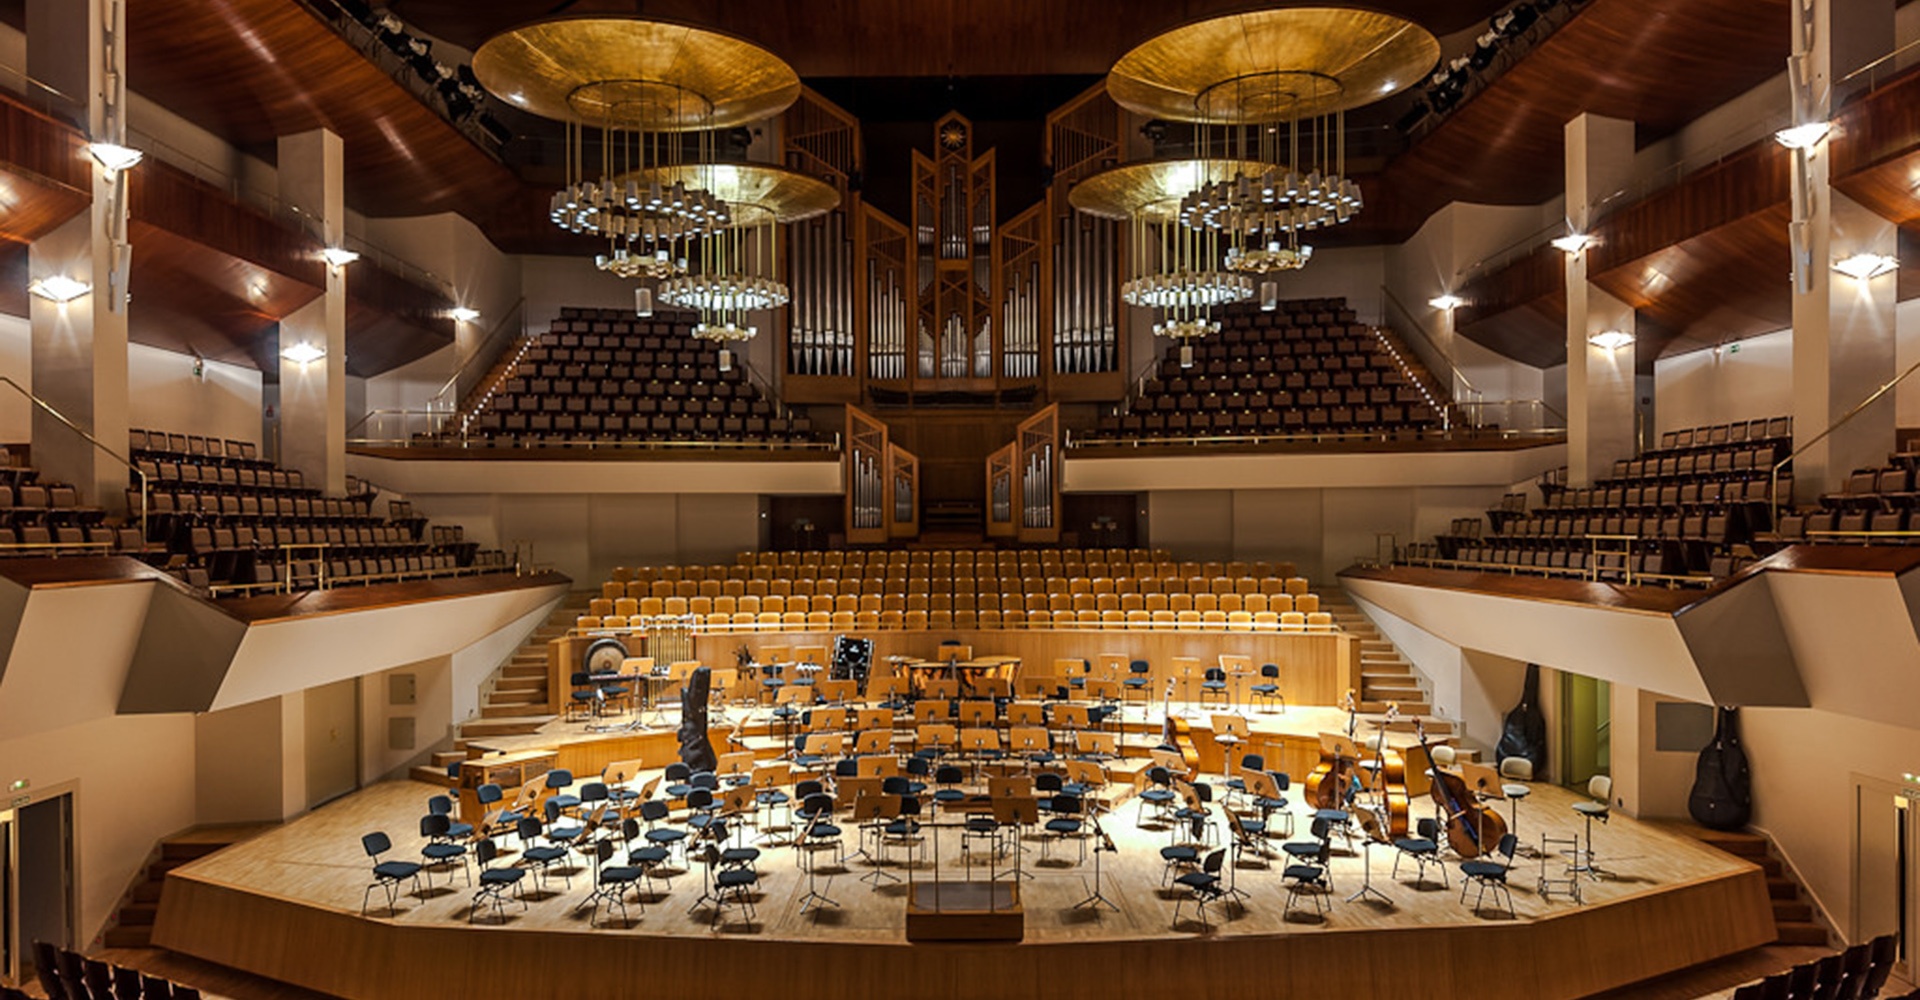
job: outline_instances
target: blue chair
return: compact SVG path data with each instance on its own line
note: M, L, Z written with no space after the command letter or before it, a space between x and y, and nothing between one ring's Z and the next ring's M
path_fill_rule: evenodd
M749 927L757 918L751 892L757 887L758 873L751 868L741 867L723 867L723 853L717 845L709 844L701 857L707 868L708 888L702 899L712 900L713 910L710 927L718 928L729 903L739 907L744 911Z
M1146 703L1150 702L1152 694L1150 689L1151 679L1151 667L1149 661L1136 659L1130 662L1127 675L1121 682L1123 699L1137 695Z
M597 700L600 704L610 702L625 705L631 690L625 685L617 682L618 672L591 674L589 679L600 695Z
M655 875L656 870L664 866L668 859L670 852L667 846L650 842L645 839L638 820L630 817L621 822L621 838L628 848L627 864L638 871L648 885L655 881L666 883L665 879Z
M422 866L414 862L394 861L381 861L379 856L392 849L391 839L384 833L376 831L362 836L363 849L374 862L372 870L374 878L368 885L363 895L362 917L366 914L371 891L376 888L384 889L388 900L388 909L390 916L397 905L400 882L411 882L416 893L419 889L418 877Z
M1286 707L1285 697L1280 691L1278 681L1281 672L1276 664L1268 663L1261 666L1259 674L1261 681L1247 688L1251 697L1265 702L1270 710L1276 703L1283 712Z
M545 824L544 835L548 842L566 847L570 850L578 843L586 839L590 831L584 822L568 820L562 809L555 800L549 799L544 806Z
M1079 797L1066 794L1052 796L1049 810L1057 815L1043 823L1043 830L1047 836L1043 843L1042 861L1046 860L1047 854L1052 844L1068 837L1078 838L1081 862L1085 862L1086 842L1082 836L1083 823L1079 816L1083 807L1083 801Z
M1220 705L1224 707L1230 704L1227 675L1225 670L1217 666L1208 668L1204 671L1199 693L1199 701L1203 707L1207 705L1210 699L1217 699Z
M959 786L965 780L965 773L961 768L950 765L942 765L933 772L933 781L938 787L933 796L936 802L954 802L964 800L966 796Z
M908 794L918 796L925 792L928 782L932 777L932 764L928 758L920 757L909 757L904 764L904 771L907 776ZM998 750L987 753L998 754Z
M608 865L616 850L616 844L610 839L602 839L596 843L590 856L594 865L594 889L575 909L590 907L589 926L593 926L601 905L606 905L610 914L616 906L620 911L624 926L631 927L631 920L626 907L626 895L642 877L642 869L631 865Z
M562 769L552 769L545 776L545 786L552 794L547 801L559 803L561 810L570 809L580 804L580 798L566 790L572 787L574 780L570 770Z
M796 863L809 872L819 863L814 855L821 847L833 847L836 851L834 863L840 862L837 852L843 832L841 828L832 821L833 795L824 792L818 782L802 782L795 788L800 804L793 813L800 827L796 843Z
M583 819L598 806L608 804L611 800L610 790L604 782L594 781L586 783L581 786L578 804L573 809L574 814Z
M667 765L663 776L665 784L664 793L667 799L683 799L693 786L689 783L692 773L690 766L683 762L675 761Z
M900 846L908 850L908 863L912 865L914 853L923 849L925 844L921 834L922 827L919 819L922 809L919 799L911 795L905 795L900 798L900 809L897 817L885 824L881 831L880 843L881 853L880 864L886 864L886 849L890 846Z
M1471 886L1478 888L1473 910L1478 914L1487 891L1494 891L1497 900L1503 894L1507 901L1509 918L1516 916L1507 877L1512 867L1518 838L1510 832L1502 836L1491 854L1463 862L1460 867L1464 878L1461 900L1464 904L1467 889Z
M420 820L420 833L426 840L421 853L423 860L422 870L427 876L427 887L431 888L431 873L435 867L450 866L454 861L458 862L468 885L472 885L472 876L468 861L467 847L450 839L448 835L449 819L445 814L429 813Z
M659 825L669 817L668 804L663 800L648 800L641 804L640 819L649 825L643 837L650 844L670 851L677 847L682 847L687 836L684 830Z
M1418 871L1414 882L1415 886L1425 881L1427 865L1433 865L1441 873L1443 887L1449 887L1446 868L1439 858L1439 824L1434 818L1422 818L1417 821L1414 836L1397 838L1392 842L1397 851L1391 878L1397 878L1398 865L1403 857L1414 859L1418 866Z
M1335 820L1328 816L1316 815L1310 825L1310 834L1312 839L1304 841L1292 841L1282 844L1282 850L1293 864L1316 864L1324 869L1330 856L1330 842ZM1330 889L1331 883L1330 874L1322 870L1313 881L1324 882ZM1283 878L1291 878L1283 872ZM1287 871L1293 870L1291 863Z
M567 705L569 718L576 718L582 715L596 715L599 709L599 692L589 673L585 671L575 671L570 674L570 699Z
M1044 813L1053 811L1052 799L1062 791L1063 781L1062 777L1058 772L1046 771L1035 776L1034 786L1037 808Z
M1239 771L1243 774L1249 771L1265 771L1264 755L1253 753L1243 754L1240 760ZM1247 787L1244 776L1237 775L1226 780L1225 785L1228 790L1228 799L1231 803L1236 797L1244 797Z
M1323 838L1309 845L1305 852L1295 850L1299 845L1291 843L1282 846L1292 860L1283 870L1283 880L1288 892L1287 902L1283 908L1283 921L1288 918L1293 906L1303 897L1311 902L1317 916L1323 916L1330 907L1329 897L1332 892L1330 873L1330 842L1325 837L1325 820L1315 819L1316 834Z
M504 898L508 889L512 889L515 899L526 909L526 902L519 883L526 873L524 868L509 865L492 867L492 862L496 859L498 848L491 838L484 838L475 845L475 858L479 868L479 888L475 894L468 918L470 924L486 904L491 904L497 916L504 922Z
M687 794L686 801L689 811L687 822L688 828L696 834L715 822L715 799L713 790L696 787Z
M498 805L505 801L504 792L499 784L487 783L479 786L476 790L476 798L483 812L480 832L482 836L491 836L494 827L505 827L510 831L514 829L524 814L515 809Z
M520 856L521 865L535 872L537 879L544 881L548 876L550 869L566 860L570 852L568 847L550 840L544 844L536 843L536 839L541 837L542 829L540 821L532 817L524 817L517 823L516 828L523 846ZM562 874L570 890L570 872L565 868L560 868Z
M1148 787L1139 794L1140 805L1136 808L1137 822L1145 819L1139 814L1150 806L1153 810L1153 817L1157 820L1165 820L1170 818L1173 808L1173 803L1178 800L1178 795L1172 788L1170 771L1163 766L1156 765L1149 768L1147 772Z
M449 822L446 837L453 840L468 840L474 835L474 825L452 818L453 804L451 797L447 795L435 795L428 798L428 813L449 816ZM494 789L499 790L495 784Z
M1206 906L1227 895L1221 876L1226 850L1220 849L1209 853L1199 867L1183 874L1175 880L1176 887L1185 889L1186 893L1177 899L1172 928L1178 928L1183 907L1190 901L1196 904L1204 929L1210 929Z

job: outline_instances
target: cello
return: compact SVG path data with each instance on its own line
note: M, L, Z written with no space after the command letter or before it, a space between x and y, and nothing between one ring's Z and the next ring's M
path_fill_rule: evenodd
M1177 683L1176 679L1169 678L1163 702L1163 745L1179 750L1186 771L1185 778L1190 783L1196 780L1200 773L1199 753L1191 735L1191 723L1183 716L1178 716L1170 710L1171 699Z
M1480 856L1507 834L1506 822L1498 813L1483 807L1468 789L1462 776L1441 770L1425 737L1424 728L1416 717L1416 732L1421 748L1426 754L1432 782L1430 793L1446 815L1446 835L1449 846L1462 858L1468 859Z

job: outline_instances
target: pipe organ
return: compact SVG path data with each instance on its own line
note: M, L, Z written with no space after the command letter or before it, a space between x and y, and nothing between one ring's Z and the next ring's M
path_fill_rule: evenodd
M1097 86L1047 118L1046 149L1054 174L1046 198L1003 222L998 221L996 153L974 153L971 121L954 112L935 123L935 154L912 153L908 220L900 221L864 202L853 179L861 171L859 122L810 90L782 118L782 144L789 167L819 176L842 191L842 205L829 214L785 227L785 263L794 301L786 310L782 394L794 403L865 402L879 389L892 399L924 393L992 395L1009 388L1038 389L1039 399L1115 400L1126 394L1126 315L1118 296L1127 231L1113 222L1074 214L1065 194L1074 181L1116 161L1121 152L1119 108Z

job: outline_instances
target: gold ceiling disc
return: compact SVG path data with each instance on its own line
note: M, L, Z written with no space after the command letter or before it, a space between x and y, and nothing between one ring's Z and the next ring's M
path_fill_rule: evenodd
M1181 198L1203 185L1232 179L1237 173L1256 178L1272 165L1247 160L1229 159L1182 159L1143 161L1119 165L1089 176L1077 183L1069 192L1069 201L1075 209L1103 218L1124 219L1140 216L1151 222L1165 221L1176 214Z
M726 128L766 119L788 108L797 98L801 84L795 71L777 55L749 42L705 29L633 18L582 17L543 21L506 31L487 40L474 55L472 69L484 88L508 103L541 117L595 126L612 126L665 132Z
M1264 10L1213 18L1177 28L1150 39L1120 58L1107 77L1107 88L1114 101L1131 111L1160 119L1225 123L1265 123L1340 111L1372 103L1416 82L1437 64L1441 46L1431 33L1407 19L1374 11L1334 7L1302 7Z
M728 203L734 227L755 226L770 221L784 223L802 220L826 213L839 205L839 193L834 186L808 175L769 164L753 163L719 163L650 167L614 178L620 185L632 178L644 189L656 181L664 188L680 181L690 188L699 188Z

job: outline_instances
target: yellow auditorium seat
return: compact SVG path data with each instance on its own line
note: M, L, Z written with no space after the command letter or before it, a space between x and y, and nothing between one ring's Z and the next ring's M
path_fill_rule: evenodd
M881 628L881 614L877 611L861 611L854 615L855 623L854 627L861 630L876 630Z
M1307 613L1305 625L1308 631L1333 631L1333 621L1330 612L1316 612Z
M864 593L858 599L858 606L857 611L861 613L872 613L877 614L883 610L882 603L882 597L877 593Z
M1296 610L1293 596L1284 594L1266 595L1268 599L1268 609L1278 614Z
M665 599L663 603L663 613L669 616L677 616L689 613L689 598L676 596Z
M786 596L770 595L761 599L761 612L784 613L787 609L787 600Z
M586 615L576 617L574 625L575 629L581 631L596 629L600 628L602 624L602 619L598 616Z
M1100 616L1100 626L1104 629L1123 629L1126 624L1126 615L1120 611L1115 609L1097 612Z
M1125 618L1125 627L1130 630L1146 630L1152 627L1150 612L1136 609L1122 612Z
M733 614L739 610L739 598L732 596L722 596L713 600L713 609L715 613Z
M1295 596L1306 594L1310 588L1309 580L1298 576L1285 578L1285 584L1286 592Z
M833 613L828 611L816 611L805 612L805 621L808 628L814 630L828 629L833 627Z
M784 612L798 612L804 614L812 611L811 598L804 595L796 594L785 599Z
M733 614L717 611L708 615L704 618L703 623L708 631L729 631Z
M1243 601L1242 595L1235 593L1218 595L1218 605L1220 610L1229 614L1246 610Z
M929 627L928 612L923 608L906 612L903 621L903 627L909 630L925 630Z
M1227 612L1226 626L1228 631L1239 632L1248 632L1253 630L1253 614L1243 611Z
M641 599L638 603L639 613L644 617L657 617L664 614L664 600L658 597L649 597Z
M1212 593L1201 593L1192 596L1193 609L1204 614L1220 611L1218 596Z
M1280 616L1280 630L1284 632L1293 632L1304 631L1306 623L1306 614L1299 612L1284 612Z
M683 579L674 583L674 596L682 598L690 598L699 595L700 582L689 579Z
M1151 613L1166 611L1171 611L1168 595L1156 592L1143 595L1143 601L1144 609Z
M793 587L791 579L780 577L776 577L769 581L768 596L779 596L783 598L793 595Z
M710 597L717 597L723 593L723 583L721 579L711 577L702 581L698 585L698 596Z
M967 630L979 628L977 612L969 609L952 611L952 627L956 629Z
M895 609L884 610L879 615L880 627L884 629L900 629L904 627L903 612Z
M977 627L983 629L998 629L1002 627L1002 614L999 610L989 609L977 612Z
M636 599L624 596L614 600L614 614L631 617L639 614L639 603Z
M1242 595L1243 609L1248 612L1253 613L1269 611L1269 598L1265 595L1256 592Z
M713 612L713 597L700 596L688 600L688 613L703 617Z
M1002 614L1002 622L1004 628L1014 629L1027 627L1028 612L1022 609L1007 609Z
M1027 612L1027 623L1029 628L1044 629L1052 627L1052 613L1045 610Z
M770 594L770 580L753 579L746 582L744 595L762 599Z
M786 611L780 615L781 627L788 629L800 629L807 627L807 612Z
M739 597L746 595L746 581L738 579L729 579L723 583L722 589L725 596Z
M1227 613L1217 610L1202 612L1202 627L1208 630L1225 630L1228 622Z
M1320 610L1320 599L1318 595L1310 593L1298 595L1294 598L1294 607L1296 611L1311 614Z
M1124 593L1119 596L1119 609L1125 612L1142 611L1146 610L1145 598L1141 594L1135 593Z
M656 579L649 584L649 596L660 599L674 596L675 581L664 579Z
M757 615L762 609L762 597L749 595L737 598L737 611Z
M1266 632L1279 631L1279 614L1269 611L1252 613L1252 626L1255 631Z
M611 599L605 598L595 598L589 601L588 614L595 616L605 616L613 613L613 603Z
M1202 613L1192 610L1175 612L1177 627L1183 629L1199 629L1202 624Z
M761 611L755 618L756 626L763 629L778 629L781 624L781 614L773 611Z

